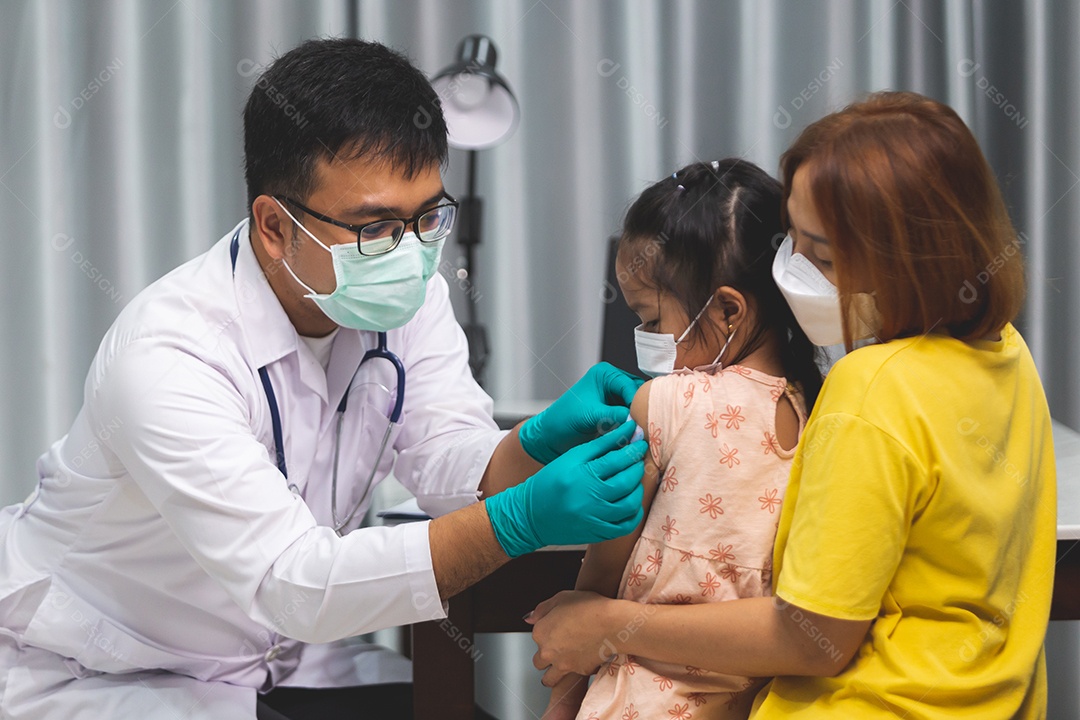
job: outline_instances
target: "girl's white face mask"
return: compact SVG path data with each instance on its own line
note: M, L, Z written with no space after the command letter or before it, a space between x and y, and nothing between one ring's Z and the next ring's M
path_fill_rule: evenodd
M711 295L706 303L677 340L673 334L649 332L640 325L635 328L635 344L638 366L643 374L653 377L672 374L674 372L677 353L677 345L686 338L714 298ZM735 333L731 332L718 356L709 367L717 366Z
M794 239L789 235L780 246L774 259L772 270L774 280L790 307L799 325L813 344L822 347L840 344L844 342L840 300L837 289L810 260L800 253L793 253ZM873 296L868 293L854 293L851 299L853 340L857 341L875 337L880 332L881 318Z
M673 334L657 333L645 331L642 324L634 329L636 351L638 366L642 373L650 377L655 377L673 373L677 354L677 344L683 340L693 326L693 322L682 335L676 340Z

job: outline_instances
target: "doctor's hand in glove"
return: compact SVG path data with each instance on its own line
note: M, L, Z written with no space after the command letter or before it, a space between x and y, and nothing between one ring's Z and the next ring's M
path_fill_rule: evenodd
M599 363L588 370L585 375L548 408L524 422L519 429L518 434L522 448L534 459L543 464L551 462L567 450L620 426L628 418L628 409L638 388L644 383L642 379L618 369L607 363Z
M637 425L630 420L607 434L571 449L548 464L524 482L487 498L485 505L498 542L511 558L526 554L545 546L595 543L623 536L634 530L642 519L644 457L649 445L643 440L631 441Z

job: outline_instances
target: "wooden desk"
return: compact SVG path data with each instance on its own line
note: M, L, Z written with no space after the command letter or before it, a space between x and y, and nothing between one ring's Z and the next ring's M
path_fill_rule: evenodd
M472 720L474 715L475 664L473 650L474 632L530 632L531 628L522 618L538 604L560 590L573 588L584 553L584 548L547 549L515 559L472 587L450 600L448 619L412 625L412 649L414 688L414 715L417 720Z
M414 710L416 720L472 720L474 709L474 661L472 651L475 632L530 632L532 628L521 618L538 603L559 591L573 588L583 553L581 548L549 549L516 559L450 601L448 619L412 625L412 650L414 681ZM1054 437L1058 474L1058 562L1055 573L1051 620L1080 620L1080 434L1055 422Z

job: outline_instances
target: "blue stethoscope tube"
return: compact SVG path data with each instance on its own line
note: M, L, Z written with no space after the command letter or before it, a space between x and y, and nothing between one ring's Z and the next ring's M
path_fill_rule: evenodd
M336 409L336 420L331 495L331 516L335 532L341 535L344 528L353 518L361 506L366 502L374 485L374 478L390 438L393 425L399 423L404 405L405 383L405 369L401 359L387 348L387 337L385 332L379 332L377 346L367 351L362 358L347 388ZM366 362L374 359L383 359L389 361L395 369L397 380L395 399L386 429L381 440L379 452L373 465L362 497L343 518L339 518L337 511L337 482L341 429L353 380ZM287 480L288 474L284 446L281 417L275 394L266 366L262 366L258 371L266 396L271 419L276 464L283 477ZM239 227L230 243L230 256L234 275L239 249ZM296 485L289 484L290 489L296 492Z

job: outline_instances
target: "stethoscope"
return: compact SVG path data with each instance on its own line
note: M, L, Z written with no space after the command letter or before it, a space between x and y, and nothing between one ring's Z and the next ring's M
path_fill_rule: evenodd
M405 385L405 368L399 357L387 349L387 337L385 332L378 332L377 346L365 352L336 409L336 419L331 490L331 516L334 530L339 536L368 498L374 486L374 480L392 432L393 426L399 423L404 405ZM378 454L368 477L364 493L359 501L355 503L344 517L339 517L337 509L337 492L338 466L342 427L352 384L360 370L369 360L381 359L389 361L395 369L397 382L393 406L389 414L389 421L381 440ZM271 419L276 465L283 476L288 479L280 412L266 366L262 366L258 371L266 396ZM239 247L240 227L231 240L230 255L234 276ZM299 493L298 486L290 483L289 488L295 493ZM390 390L380 385L381 389L390 394Z

